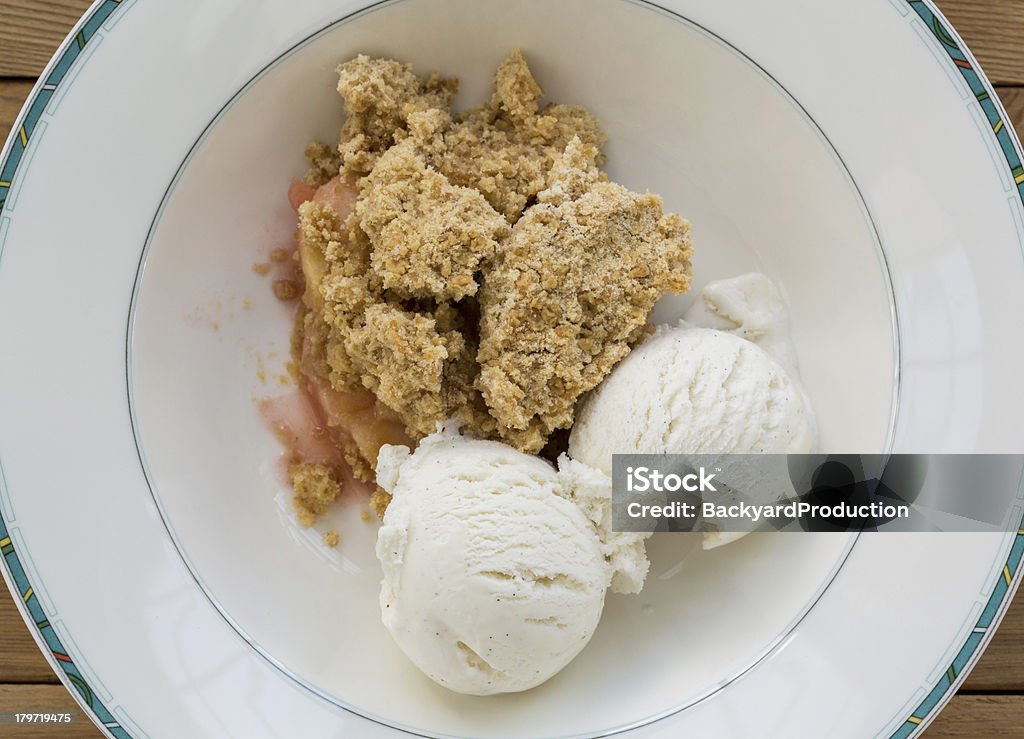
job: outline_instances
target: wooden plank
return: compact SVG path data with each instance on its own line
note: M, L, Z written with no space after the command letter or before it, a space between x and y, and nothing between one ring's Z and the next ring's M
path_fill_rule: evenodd
M6 140L7 134L31 89L34 82L28 80L11 80L7 81L0 81L0 141Z
M11 77L37 77L65 36L90 5L90 0L3 0L0 5L0 76Z
M1012 87L997 87L997 93L1018 135L1024 134L1024 88Z
M928 739L996 737L1024 737L1024 696L1016 695L985 696L973 695L957 695L952 700L922 735Z
M0 736L13 739L95 739L103 735L84 713L62 685L0 685ZM11 712L70 713L71 723L26 723L22 724L12 723Z
M0 584L0 683L59 683L58 679L46 661L28 630L6 588ZM4 735L1 727L0 735Z
M1024 84L1024 55L1021 51L1020 39L1024 29L1024 0L937 0L936 4L953 25L975 55L986 73L994 84Z

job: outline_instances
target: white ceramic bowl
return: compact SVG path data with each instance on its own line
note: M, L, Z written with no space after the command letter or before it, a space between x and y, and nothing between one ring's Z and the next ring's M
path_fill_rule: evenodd
M132 734L269 736L389 733L388 726L426 734L482 737L595 735L634 728L642 734L810 736L826 722L830 736L916 732L950 690L937 691L950 660L964 667L978 652L977 624L991 624L1013 590L1021 542L1012 535L760 535L709 553L672 534L651 540L652 573L641 596L610 596L594 642L563 673L535 691L483 699L450 694L421 675L396 648L379 620L373 526L360 521L358 504L341 505L321 526L342 532L337 551L294 525L275 462L280 449L260 423L253 399L279 392L291 317L250 266L289 238L295 221L284 194L309 138L335 139L341 118L333 67L359 52L392 56L463 80L457 107L483 100L492 69L511 48L522 47L550 99L590 108L608 131L608 173L629 187L658 193L694 223L696 285L756 268L778 281L789 298L801 367L826 451L1017 451L1024 431L1010 422L1023 409L1012 371L1023 357L1013 324L1024 303L1015 141L1006 126L978 125L995 105L964 94L973 82L940 40L925 4L879 3L854 13L804 0L773 6L701 2L422 0L376 3L159 4L137 0L115 10L98 2L85 22L88 40L39 116L28 107L25 154L15 134L4 160L17 166L0 222L0 346L27 360L0 367L0 506L17 555L4 574L61 630L53 632L93 698L92 711ZM655 320L671 320L689 304L686 298L662 301ZM878 630L881 611L914 629Z

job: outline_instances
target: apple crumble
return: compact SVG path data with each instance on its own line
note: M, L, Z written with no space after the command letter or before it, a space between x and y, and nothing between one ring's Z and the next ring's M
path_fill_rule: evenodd
M458 79L415 75L409 65L360 55L337 68L345 118L337 147L314 142L307 149L311 170L288 193L298 212L297 255L305 285L275 291L282 300L301 299L293 337L293 358L323 434L340 449L345 468L320 460L294 458L291 475L301 521L309 523L341 493L345 478L373 482L378 449L385 443L412 445L451 418L470 436L500 440L528 453L540 452L554 432L570 427L579 396L595 387L649 330L648 314L661 295L686 291L691 277L690 225L677 214L664 214L659 196L635 193L607 179L600 147L606 139L596 119L581 107L542 102L542 91L518 49L502 62L493 79L490 100L460 114L450 110ZM390 496L377 487L370 506L382 515Z

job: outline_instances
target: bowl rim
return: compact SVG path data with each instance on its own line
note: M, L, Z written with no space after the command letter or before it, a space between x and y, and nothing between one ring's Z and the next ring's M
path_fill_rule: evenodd
M0 216L19 168L29 166L31 157L24 157L32 133L50 99L67 90L74 82L73 64L79 56L92 51L90 44L100 27L111 28L134 3L117 0L95 0L65 38L37 80L13 125L0 155ZM83 710L104 734L120 738L133 736L108 708L69 655L52 625L47 620L20 558L25 555L11 538L5 514L0 506L0 569L27 627L55 673ZM890 736L903 738L918 734L930 723L955 692L990 641L1024 576L1024 523L1015 536L1009 554L977 623L955 654L949 669L940 675L928 693ZM914 11L945 52L944 62L950 63L974 93L986 115L1019 196L1024 203L1024 172L1020 141L995 90L965 42L931 0L892 0L893 4ZM653 1L638 0L642 4L665 11ZM381 3L373 3L356 11L362 13ZM7 487L0 466L0 486Z

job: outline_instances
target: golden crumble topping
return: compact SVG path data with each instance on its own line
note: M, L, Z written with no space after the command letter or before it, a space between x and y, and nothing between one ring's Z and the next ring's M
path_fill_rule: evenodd
M537 203L517 221L510 239L487 274L484 290L479 295L481 310L478 383L500 429L526 430L537 424L543 436L571 424L575 401L581 394L596 386L642 336L652 306L663 293L685 291L690 283L690 226L676 214L662 215L661 199L651 194L640 195L600 179L595 165L596 149L574 138L550 173L548 188L539 194Z
M341 487L333 471L328 465L319 463L299 463L290 465L289 472L294 492L294 503L297 510L300 524L307 527L314 522L317 516L322 515L333 501L341 494Z
M394 409L405 419L411 433L419 437L431 433L430 420L442 417L446 410L443 396L445 360L465 348L462 336L457 332L438 333L434 318L417 313L403 311L386 304L376 304L366 311L363 325L351 331L346 338L346 347L351 357L363 368L362 382L386 405Z
M478 190L452 185L446 177L429 166L412 139L407 139L382 154L361 186L362 195L356 207L360 226L372 245L371 266L385 287L405 297L459 300L477 292L475 274L483 261L493 258L501 241L506 238L510 229L504 218L494 210Z
M390 493L378 486L371 496L369 503L370 509L374 511L378 517L382 520L392 497Z
M554 431L570 427L577 398L598 384L649 329L647 315L661 294L686 291L690 281L690 225L677 214L664 214L658 196L634 193L610 181L601 170L604 135L594 117L583 108L542 102L543 93L518 49L499 65L487 103L455 115L450 108L458 80L416 76L409 65L361 55L337 68L346 117L337 151L315 142L306 149L311 165L305 184L319 187L299 208L298 257L306 283L293 340L294 358L306 385L329 397L364 398L362 410L335 415L348 431L341 446L358 479L371 480L380 444L406 435L413 441L435 431L439 422L455 417L469 435L502 440L531 453L542 449ZM302 510L311 516L330 495L329 471L303 464L292 476ZM379 487L370 499L371 509L382 516L390 497Z
M596 119L582 107L556 104L539 105L543 92L534 79L521 52L516 49L498 68L492 84L493 92L489 102L460 116L436 141L432 161L453 183L478 189L509 222L515 222L535 195L545 187L548 172L569 141L576 135L586 143L599 147L606 138Z
M457 79L443 79L434 73L424 80L413 74L410 65L387 59L371 59L363 54L338 67L339 82L337 89L343 100L346 118L342 128L339 150L343 170L348 174L364 175L370 172L378 156L395 143L396 135L405 129L408 116L414 112L431 108L448 109L458 88Z
M310 163L310 167L303 179L305 184L315 187L319 187L339 174L341 166L341 160L338 150L318 141L313 141L308 144L305 150L305 155Z

